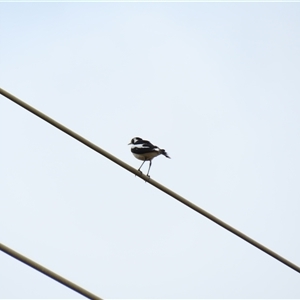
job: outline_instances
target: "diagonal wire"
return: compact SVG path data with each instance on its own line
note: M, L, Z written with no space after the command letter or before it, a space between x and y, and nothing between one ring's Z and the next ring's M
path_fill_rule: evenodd
M0 93L4 96L27 110L54 126L60 130L71 136L80 142L104 156L122 167L126 169L130 172L141 178L162 191L167 194L214 222L247 242L291 268L296 271L300 273L300 267L281 256L275 252L256 241L233 227L219 219L213 215L189 201L183 197L152 179L137 170L99 147L66 127L31 106L14 96L4 90L0 88Z
M11 256L16 259L33 268L51 278L66 286L84 296L90 299L95 299L100 300L102 299L86 290L70 281L35 262L26 257L10 248L0 243L0 250Z

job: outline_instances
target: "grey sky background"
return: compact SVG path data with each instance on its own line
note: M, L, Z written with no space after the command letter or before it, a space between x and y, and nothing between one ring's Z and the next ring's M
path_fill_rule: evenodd
M300 98L300 3L0 3L0 86L136 168L141 164L133 157L127 144L134 136L140 136L167 150L172 160L159 157L152 162L151 177L298 265L300 261L299 231L300 227L300 157ZM1 154L0 159L0 242L104 298L300 298L300 274L272 258L168 196L1 96L0 109ZM82 298L81 296L4 254L0 252L0 298ZM141 169L146 173L148 163Z

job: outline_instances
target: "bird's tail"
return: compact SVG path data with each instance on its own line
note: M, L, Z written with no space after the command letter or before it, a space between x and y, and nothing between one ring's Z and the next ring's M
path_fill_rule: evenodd
M164 149L160 149L160 154L164 155L165 157L170 158L170 157Z

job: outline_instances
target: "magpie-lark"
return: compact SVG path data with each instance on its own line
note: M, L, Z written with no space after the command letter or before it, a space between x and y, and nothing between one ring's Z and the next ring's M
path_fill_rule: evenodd
M127 145L132 145L131 147L131 151L136 158L140 160L143 160L143 162L138 170L139 172L145 161L149 161L149 167L148 171L147 176L149 176L149 172L152 164L152 159L161 154L168 158L170 158L165 150L153 145L149 141L141 139L142 138L136 137L131 140L131 142Z

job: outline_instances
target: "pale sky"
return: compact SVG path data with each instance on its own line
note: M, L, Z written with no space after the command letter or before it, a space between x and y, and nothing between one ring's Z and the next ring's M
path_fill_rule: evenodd
M300 262L300 138L300 3L0 3L0 87L6 90L136 168L142 164L131 155L129 143L133 137L139 136L166 150L172 158L158 157L153 160L151 177L299 266ZM222 298L300 298L300 274L237 237L165 194L0 95L0 131L1 137L0 176L0 242L105 299ZM0 251L0 298L84 298L78 294ZM141 170L147 172L148 162Z

